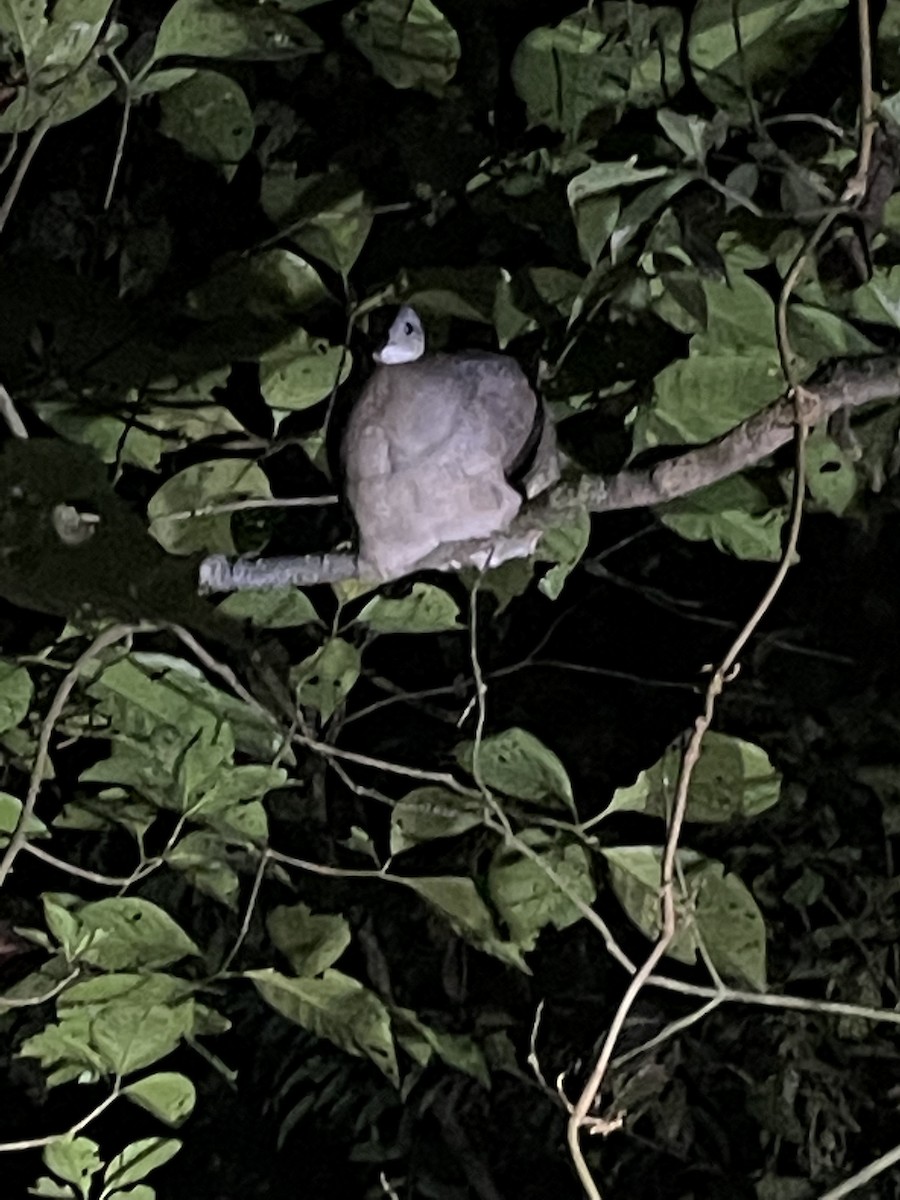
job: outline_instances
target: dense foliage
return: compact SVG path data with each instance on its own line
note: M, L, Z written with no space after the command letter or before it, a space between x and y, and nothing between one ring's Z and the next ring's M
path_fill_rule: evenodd
M899 1197L895 1073L900 971L893 837L900 832L897 511L900 266L900 1L850 8L841 0L695 0L684 8L615 0L579 8L546 0L0 0L0 135L4 137L0 317L0 1137L5 1195L92 1200L313 1195L445 1200L592 1196L796 1200L825 1196ZM539 556L482 572L426 573L375 591L363 581L200 597L201 556L314 556L352 542L333 449L383 313L402 300L422 313L433 345L499 347L522 362L548 402L570 465ZM663 461L689 478L650 510L641 488ZM781 564L779 580L747 642L729 651ZM828 422L814 405L830 386L844 409ZM663 956L646 979L635 976L655 945Z

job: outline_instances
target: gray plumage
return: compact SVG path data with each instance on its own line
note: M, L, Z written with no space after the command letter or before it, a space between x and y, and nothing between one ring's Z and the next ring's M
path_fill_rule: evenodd
M387 344L375 358L381 362L367 382L349 418L342 445L347 496L359 529L361 560L379 578L395 578L414 569L423 558L445 543L486 538L507 528L521 507L522 497L506 480L534 432L538 401L518 363L510 356L476 351L420 357L425 346L420 323L414 311L403 308L393 326ZM548 418L524 486L529 497L549 486L559 475L555 434Z

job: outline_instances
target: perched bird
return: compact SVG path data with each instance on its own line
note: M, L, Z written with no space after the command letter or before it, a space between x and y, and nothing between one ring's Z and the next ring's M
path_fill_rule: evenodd
M444 544L487 538L508 528L524 501L550 486L560 476L555 431L519 364L508 355L477 351L426 355L423 325L413 308L401 307L383 347L374 355L377 365L354 405L343 436L341 454L347 497L359 528L361 565L379 579L395 578L411 571L427 556Z

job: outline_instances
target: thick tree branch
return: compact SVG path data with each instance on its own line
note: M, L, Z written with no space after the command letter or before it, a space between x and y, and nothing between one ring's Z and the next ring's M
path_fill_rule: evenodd
M691 493L736 474L762 461L792 439L795 417L793 400L787 395L711 443L692 448L645 469L627 470L610 477L585 475L575 483L563 481L543 499L528 507L506 532L489 540L442 545L416 568L455 572L464 566L483 567L488 557L493 564L534 553L539 534L564 520L567 512L584 511L595 513L655 506ZM216 592L333 582L355 577L372 577L352 554L324 555L247 560L231 564L222 556L207 557L200 566L200 591ZM819 424L838 412L900 396L900 356L885 356L841 364L826 383L804 387L809 425Z

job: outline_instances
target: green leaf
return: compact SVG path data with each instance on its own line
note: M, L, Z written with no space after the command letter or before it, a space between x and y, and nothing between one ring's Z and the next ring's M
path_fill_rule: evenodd
M629 917L648 939L655 940L660 934L661 849L654 846L607 847L601 851L609 868L612 890ZM697 954L696 941L692 933L689 915L689 906L676 881L675 889L678 932L666 951L667 955L687 964L695 963ZM689 850L678 851L678 860L683 871L700 861L700 856Z
M564 524L550 527L543 532L540 545L540 558L554 560L556 565L550 568L539 582L539 590L549 598L554 600L558 598L566 580L586 552L590 536L590 518L587 510L576 514L569 514L569 520Z
M124 1087L122 1093L157 1119L173 1127L178 1127L193 1111L196 1100L196 1090L190 1079L178 1072L160 1072Z
M8 844L10 837L17 827L22 809L22 801L7 792L0 791L0 849ZM25 833L27 837L41 836L45 837L50 836L50 832L46 825L32 813L25 824Z
M842 516L852 503L859 489L859 483L853 459L821 428L811 432L806 444L806 482L809 493L817 503L837 516Z
M440 838L457 836L482 824L484 817L484 802L481 798L464 796L445 788L432 786L416 789L395 803L392 810L390 848L393 855L413 846Z
M85 961L106 971L119 971L134 968L154 969L177 961L186 956L200 956L198 947L166 912L150 901L132 897L110 898L85 904L68 913L60 902L62 897L47 894L44 898L47 925L72 958L76 954Z
M160 98L160 132L178 143L190 154L206 162L226 166L235 166L246 155L252 146L255 130L253 115L245 93L239 85L229 77L213 71L197 71L184 81L164 92Z
M699 757L692 774L685 817L687 821L720 823L735 819L754 817L772 807L780 798L781 776L761 747L729 735L711 731L704 736ZM666 818L670 812L681 766L682 750L676 745L669 748L657 763L641 773L633 785L617 789L604 815L619 811L639 812Z
M572 178L567 186L567 199L574 218L580 249L585 260L592 267L596 265L617 225L621 207L620 190L653 179L657 179L670 173L667 167L636 168L637 155L626 161L598 163Z
M707 98L737 120L749 123L750 116L746 93L748 88L757 98L775 102L786 87L802 75L844 18L845 0L762 0L734 5L731 0L698 0L691 19L687 48L694 79Z
M703 165L710 148L722 149L728 128L728 122L720 112L712 122L694 114L682 114L663 108L657 112L657 120L668 138L681 152L686 162Z
M743 476L738 475L702 489L685 498L669 502L657 510L660 520L681 536L693 541L712 540L717 547L742 559L774 562L780 560L782 529L787 516L787 506L772 507L765 493Z
M726 875L722 864L688 850L678 851L678 858L688 890L688 899L680 895L677 882L678 933L666 953L684 963L694 963L697 954L699 937L717 970L728 978L737 978L763 991L766 980L766 945L764 920L751 894L735 875ZM648 846L606 848L602 852L608 863L613 890L628 915L649 938L656 939L659 933L661 848Z
M296 320L331 297L315 269L299 255L285 249L270 249L255 255L237 260L227 260L214 269L207 281L190 292L187 299L188 312L202 320L219 320L223 318L239 318L244 321L250 317L287 323Z
M168 1162L181 1148L182 1143L176 1139L154 1137L139 1140L126 1147L122 1152L111 1159L104 1175L104 1181L107 1188L123 1188L144 1178L152 1171Z
M654 393L651 405L640 411L634 424L633 454L655 447L685 444L701 444L720 436L778 399L784 392L783 376L776 357L765 354L723 353L713 355L676 359L658 373L654 381Z
M177 0L162 21L153 54L153 61L175 56L253 60L291 59L320 50L322 46L320 39L302 21L272 4L227 3L222 0Z
M236 549L231 532L231 512L204 514L204 510L250 498L271 498L271 489L265 473L255 464L237 459L214 459L187 467L166 481L151 498L147 509L151 519L150 532L169 553L188 554L199 551L210 553L235 554Z
M147 96L160 94L174 87L190 78L198 68L194 67L180 67L167 69L157 69L142 78L133 80L130 86L130 93L133 100L141 99Z
M534 949L540 932L548 924L561 931L583 918L582 912L562 890L557 879L551 879L541 862L589 907L597 897L588 854L583 847L556 834L548 834L541 830L526 829L519 835L534 851L541 863L523 854L514 846L500 846L495 852L488 871L488 887L492 901L508 928L511 939L526 952Z
M102 1057L111 1072L123 1077L144 1069L172 1053L188 1031L186 1020L188 1011L158 1005L151 1008L125 1003L109 1003L92 1014L90 1033L91 1044Z
M411 1010L403 1008L392 1008L391 1013L395 1029L396 1040L420 1066L426 1066L434 1054L448 1065L475 1078L486 1088L490 1087L490 1074L483 1053L477 1044L469 1036L438 1031L427 1025Z
M4 733L20 724L28 714L34 694L34 687L27 669L7 660L0 659L0 734Z
M555 28L537 28L527 35L517 50L510 70L517 93L526 104L530 126L544 125L564 133L572 143L611 127L628 108L649 108L671 99L684 83L679 56L683 22L677 9L663 6L652 8L639 3L627 4L607 3L598 8L591 6L563 19Z
M305 593L294 587L283 587L271 589L247 589L228 597L217 606L220 612L234 619L247 620L256 628L290 628L320 621L311 601Z
M566 808L575 814L575 807L571 784L564 767L556 755L531 734L519 728L513 727L505 732L485 738L478 749L477 763L479 779L489 788L520 800L552 808ZM456 758L470 774L474 774L475 760L475 742L466 742L456 749Z
M43 1163L60 1178L75 1185L86 1200L91 1188L91 1179L102 1167L98 1144L87 1137L78 1136L61 1139L52 1142L43 1149Z
M221 836L214 832L194 830L179 839L176 845L166 853L165 860L168 865L182 873L199 891L218 900L230 908L235 908L240 889L240 878L228 860L226 846Z
M883 10L877 29L877 71L887 90L897 89L900 85L900 8L894 0L888 0ZM882 102L882 108L887 107L888 114L896 121L894 114L898 96L894 95Z
M353 1055L370 1059L394 1085L400 1081L388 1010L380 999L356 980L334 970L327 970L322 978L294 979L269 968L245 972L245 977L251 979L266 1002L290 1020Z
M267 168L261 184L260 203L265 213L301 250L346 276L365 244L373 222L372 208L357 181L341 170L296 178L297 163L274 161Z
M741 880L734 874L726 874L722 863L707 860L691 876L692 883L696 882L699 888L695 919L698 932L714 966L726 977L745 981L761 992L766 989L766 933L764 919L753 897Z
M352 366L352 353L344 345L331 345L327 340L313 337L302 329L296 329L289 338L264 353L260 359L260 385L265 402L274 409L285 411L302 410L312 406L332 395L347 378Z
M39 0L0 0L0 39L9 52L16 47L24 61L24 80L19 79L13 98L0 115L0 133L20 133L32 128L45 117L55 126L75 118L98 104L115 90L114 80L89 57L101 53L100 41L113 0L56 0L48 19L46 4ZM108 45L121 41L121 26L112 25L105 38Z
M291 906L277 906L266 916L266 927L271 939L288 960L297 976L310 977L320 975L337 961L351 942L349 923L340 915L314 914L304 903Z
M297 704L314 708L325 721L329 720L357 681L361 670L360 652L353 645L341 638L335 637L330 639L315 653L300 663L291 673L291 681L297 691Z
M406 877L401 882L424 899L440 913L460 937L484 952L527 973L531 973L523 960L520 947L512 942L504 941L499 935L490 911L478 892L473 881L469 878L449 876L430 877Z
M464 628L459 621L459 607L448 593L435 585L423 583L414 583L409 595L400 599L389 599L379 596L370 601L358 615L357 620L378 633L435 633Z
M38 1197L42 1200L73 1200L76 1194L73 1188L67 1184L60 1184L48 1177L40 1177L28 1190L29 1195Z
M364 0L344 16L343 25L346 36L369 61L377 74L397 89L420 88L439 96L455 74L461 54L459 38L448 20L430 0Z

